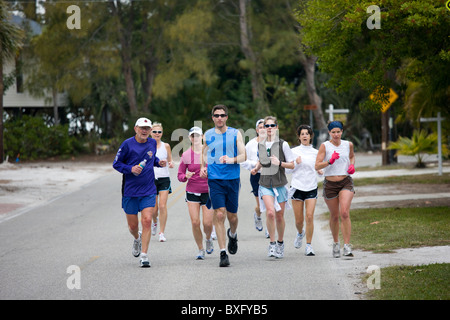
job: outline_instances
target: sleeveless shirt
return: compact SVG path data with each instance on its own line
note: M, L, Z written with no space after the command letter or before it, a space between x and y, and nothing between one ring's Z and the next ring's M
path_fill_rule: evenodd
M219 158L225 155L229 157L236 157L238 153L237 146L237 136L238 130L228 126L225 133L216 133L215 128L211 128L205 132L205 139L208 146L207 158L208 170L208 179L214 179L231 180L240 178L240 165L236 163L234 164L225 164L220 162Z
M155 179L161 178L164 177L170 177L169 169L168 166L168 162L165 167L160 167L162 168L155 167L154 169L155 175ZM160 142L161 146L157 149L156 156L161 160L166 160L167 162L168 153L167 155L167 150L163 141Z
M347 171L350 164L349 154L350 152L350 148L349 141L345 140L341 140L341 144L338 146L333 145L330 141L324 142L326 152L325 161L331 159L331 155L335 152L339 153L340 158L336 160L333 164L328 166L324 168L324 176L332 176L345 175L349 175Z

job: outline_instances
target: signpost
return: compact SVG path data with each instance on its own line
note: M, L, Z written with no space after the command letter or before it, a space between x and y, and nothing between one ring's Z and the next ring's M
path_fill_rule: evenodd
M328 110L325 111L328 113L329 113L329 121L334 121L334 114L344 114L349 113L349 109L334 109L334 108L333 104L330 104Z
M439 111L437 114L437 118L420 118L420 122L437 122L438 138L438 175L441 176L442 174L442 150L441 131L441 121L445 119L446 118L441 118L441 114Z
M388 110L393 103L397 100L398 96L395 91L390 88L388 94L386 94L385 99L381 101L375 96L377 89L370 95L370 98L381 105L382 117L382 123L381 127L382 135L382 142L381 146L382 154L382 165L387 165L392 163L394 159L393 158L391 162L392 153L390 157L389 151L387 148L388 143L393 140L392 139L393 120L390 116Z

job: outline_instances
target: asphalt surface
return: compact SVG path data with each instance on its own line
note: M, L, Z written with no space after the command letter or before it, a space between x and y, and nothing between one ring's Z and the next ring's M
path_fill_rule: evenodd
M145 269L139 268L139 260L131 255L132 237L128 231L124 214L121 208L121 175L114 171L77 191L58 198L6 221L0 222L0 299L78 299L219 300L291 300L304 299L339 300L360 299L349 271L359 267L367 268L373 261L364 262L362 257L334 259L331 255L331 235L326 221L316 218L327 209L321 195L317 203L313 246L317 256L310 257L304 256L304 247L295 250L293 243L296 232L292 210L286 210L285 255L283 259L267 258L268 239L254 228L253 211L255 200L250 191L249 172L241 169L241 182L238 236L239 249L236 255L229 255L231 266L227 268L219 268L218 243L214 241L215 251L203 261L195 260L197 249L192 234L190 221L184 197L185 185L177 181L175 168L171 171L173 194L169 195L168 208L169 216L165 234L168 242L160 243L155 236L151 239L149 255L152 268Z
M169 198L169 215L166 231L167 242L161 243L152 237L149 250L152 267L148 269L140 269L138 259L131 255L132 238L128 231L120 199L121 175L114 173L106 176L76 192L64 196L0 224L0 272L1 278L0 299L216 299L355 299L353 289L340 266L353 262L331 257L331 239L328 230L322 230L318 221L313 241L316 257L305 257L303 248L297 250L292 246L295 234L292 210L286 212L285 257L277 260L267 257L268 240L254 228L253 217L254 200L248 181L249 173L242 169L242 184L240 198L238 237L239 250L236 255L230 255L231 267L219 268L218 244L215 240L215 251L203 261L194 260L197 250L191 231L191 225L184 197L184 185L173 179L173 193ZM66 283L78 284L71 266L79 266L80 289L70 289Z

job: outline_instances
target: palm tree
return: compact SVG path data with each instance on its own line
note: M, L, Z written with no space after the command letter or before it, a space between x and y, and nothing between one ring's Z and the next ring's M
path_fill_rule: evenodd
M15 56L16 53L21 46L22 42L22 31L11 22L9 21L7 7L6 3L2 0L0 0L0 163L3 163L4 146L3 143L3 96L4 92L3 73L3 62Z
M427 134L426 130L414 130L412 138L401 137L395 142L391 142L388 149L397 149L396 155L408 155L416 157L418 161L416 164L416 168L424 168L425 166L423 159L424 154L434 154L438 152L438 138L436 132L428 135ZM446 146L447 145L443 145L443 153L448 153Z

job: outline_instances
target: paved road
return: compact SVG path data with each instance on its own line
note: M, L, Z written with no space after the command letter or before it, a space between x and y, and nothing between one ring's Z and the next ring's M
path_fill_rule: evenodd
M150 246L150 259L153 266L149 269L138 268L138 259L131 255L132 238L128 232L124 215L120 207L120 195L121 175L113 172L78 191L31 210L0 224L0 299L198 299L202 300L221 299L254 299L258 300L285 299L357 299L346 272L353 262L349 260L331 258L331 237L325 222L317 219L313 241L316 257L305 257L303 249L298 250L293 247L295 232L292 210L286 212L286 250L284 260L274 260L266 257L268 241L262 233L255 230L253 224L254 197L250 194L249 173L242 169L238 233L239 249L236 255L230 255L231 267L219 268L218 244L215 240L215 251L203 261L194 260L196 248L184 199L184 185L176 181L173 170L173 193L169 198L169 218L166 230L167 243L159 243L153 236ZM66 283L77 284L70 266L78 266L80 270L80 289L69 289ZM318 201L318 212L324 211L323 198Z

